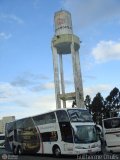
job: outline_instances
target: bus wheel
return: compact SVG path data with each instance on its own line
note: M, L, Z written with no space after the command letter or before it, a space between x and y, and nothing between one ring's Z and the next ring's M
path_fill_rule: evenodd
M56 145L53 149L53 153L55 157L60 157L61 153L61 151L59 147L57 146Z
M19 146L17 150L18 155L22 155L23 151L22 153L22 148Z

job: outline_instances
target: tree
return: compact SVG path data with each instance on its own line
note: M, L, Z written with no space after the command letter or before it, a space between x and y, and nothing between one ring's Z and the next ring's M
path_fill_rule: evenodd
M117 116L117 110L120 109L120 93L119 89L115 87L106 98L105 103L105 107L107 114L106 118L112 116ZM115 114L112 114L113 113Z
M112 98L112 110L115 110L120 107L120 94L119 89L115 87L110 93L110 95Z
M101 124L103 111L104 111L104 100L102 96L101 97L101 93L97 93L95 97L93 99L91 106L92 111L93 115L93 120L97 123Z
M86 107L87 110L88 108L90 114L91 112L91 99L89 95L87 95L85 99L84 103Z
M104 99L101 94L101 93L98 92L95 97L94 97L92 101L90 95L87 95L85 99L84 103L86 107L86 110L87 108L93 117L93 120L97 123L101 124L103 118L109 118L111 116L117 116L117 112L118 108L120 111L120 93L119 89L115 87L105 99L104 101ZM76 103L76 102L74 99L72 106L73 107L75 107ZM114 113L113 115L111 114Z
M72 104L72 108L74 108L76 105L76 100L74 100Z

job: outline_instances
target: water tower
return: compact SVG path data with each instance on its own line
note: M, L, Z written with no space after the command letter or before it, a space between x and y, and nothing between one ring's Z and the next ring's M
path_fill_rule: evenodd
M66 108L66 101L69 100L76 100L76 103L77 107L81 108L85 107L84 106L83 89L81 73L79 55L80 41L78 37L77 36L73 34L72 24L71 15L68 11L62 10L57 12L56 12L54 16L55 30L55 34L52 40L52 52L53 56L54 76L55 91L56 101L56 108L61 108L61 101L63 101L63 108ZM65 91L64 71L63 66L63 58L66 54L70 55L72 58L72 66L73 70L74 84L75 92L67 93Z

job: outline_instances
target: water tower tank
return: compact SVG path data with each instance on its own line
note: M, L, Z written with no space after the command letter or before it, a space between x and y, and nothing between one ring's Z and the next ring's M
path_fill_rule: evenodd
M72 25L71 14L67 11L62 10L57 12L56 12L54 17L55 27L55 35L58 36L56 35L67 34L73 34Z

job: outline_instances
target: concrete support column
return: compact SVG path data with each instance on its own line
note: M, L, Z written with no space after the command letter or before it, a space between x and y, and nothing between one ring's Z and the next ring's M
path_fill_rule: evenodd
M57 50L53 45L52 43L52 50L53 56L53 60L54 74L54 79L55 89L56 103L56 108L61 108L61 102L59 97L60 93L59 79L59 75L58 62L58 55Z
M74 46L74 42L72 40L71 47L72 60L73 68L74 82L76 97L76 104L78 108L81 108L80 98L79 89L79 82L77 70L77 65L76 61L77 57L76 59L76 54Z
M79 93L80 103L81 108L84 108L84 100L83 89L82 78L81 73L80 64L79 51L77 51L75 52L76 56L76 69L78 80Z
M59 59L60 67L60 71L61 83L61 87L62 95L65 96L65 87L64 83L65 85L64 76L63 67L62 54L59 54ZM63 108L66 108L66 102L67 101L63 100Z

